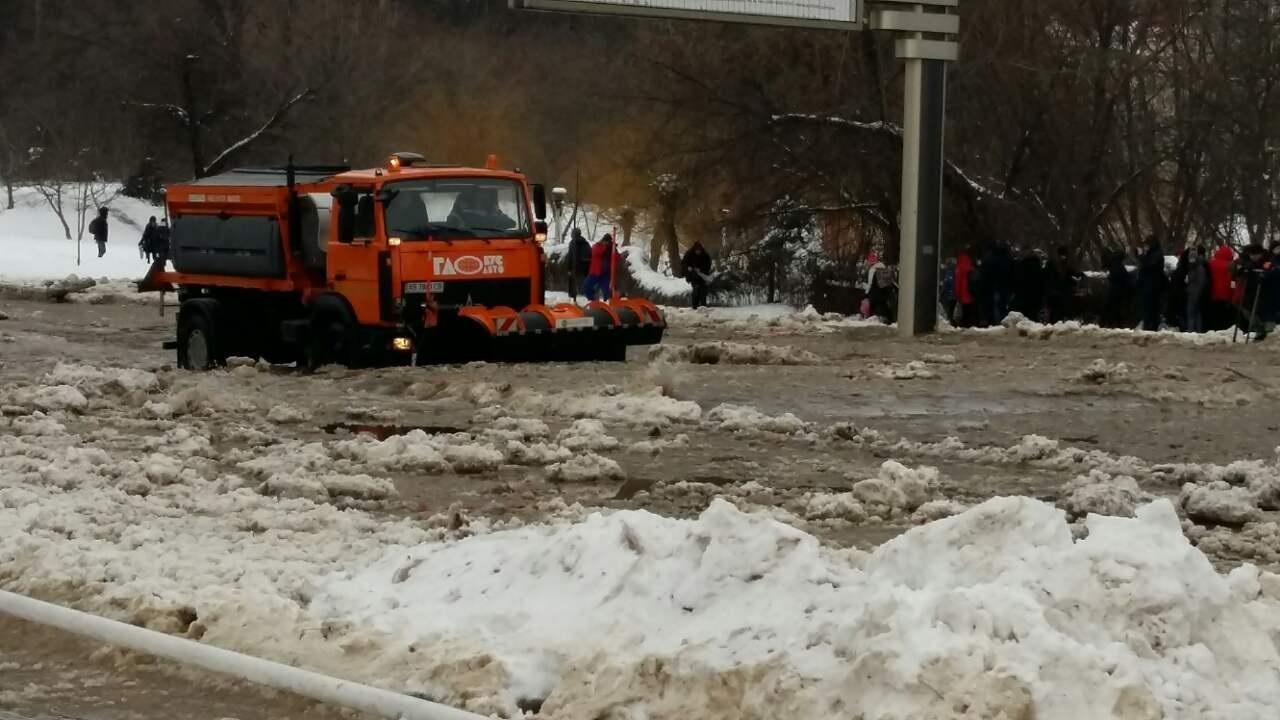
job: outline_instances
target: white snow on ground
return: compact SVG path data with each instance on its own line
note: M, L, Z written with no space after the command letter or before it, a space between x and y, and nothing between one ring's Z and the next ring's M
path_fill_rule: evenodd
M786 435L805 433L813 427L811 423L802 420L790 412L777 416L770 416L753 407L728 404L721 404L707 413L705 421L727 432L759 432Z
M107 254L98 259L96 245L87 232L81 242L81 265L76 264L75 220L68 217L74 239L66 240L62 226L43 198L32 187L15 188L15 207L12 211L0 208L0 255L4 260L0 267L0 282L15 282L29 284L51 279L61 279L74 274L82 277L127 279L141 277L147 270L147 263L138 256L137 244L149 216L163 216L162 209L132 198L118 196L110 201L109 239Z
M978 329L959 329L953 331L978 333L1007 332L1034 339L1046 340L1056 336L1080 336L1127 340L1136 344L1163 343L1176 343L1195 346L1206 346L1232 344L1234 334L1232 330L1213 331L1204 333L1185 333L1174 330L1147 331L1131 329L1105 328L1076 321L1069 321L1053 324L1044 324L1030 320L1018 312L1010 312L1001 326Z
M691 292L691 286L688 281L682 278L678 278L651 269L644 254L637 246L619 248L620 256L619 263L625 262L632 278L642 288L669 298L687 297Z
M1003 498L909 532L869 554L833 551L797 530L717 501L696 520L673 520L635 511L591 515L580 523L530 527L388 552L381 562L322 582L310 606L311 621L381 630L379 661L389 663L414 646L417 666L445 647L458 668L470 657L497 663L503 671L486 675L510 701L523 697L547 698L542 713L555 717L827 717L837 704L847 715L879 719L1033 717L1048 720L1113 717L1210 717L1267 718L1280 701L1280 656L1268 633L1280 630L1277 597L1260 595L1262 576L1249 566L1223 577L1186 541L1168 501L1142 507L1134 519L1089 517L1087 538L1076 542L1061 512L1031 499Z
M1212 524L1241 525L1259 518L1260 514L1256 505L1256 499L1253 493L1245 488L1233 487L1224 481L1216 481L1205 485L1187 484L1183 489L1179 502L1187 516L1195 521Z
M849 492L839 493L807 493L796 502L794 508L801 517L808 519L831 519L862 522L873 516L882 520L909 515L935 498L940 473L936 468L926 466L911 468L895 461L886 461L881 466L876 477L854 481ZM945 508L935 506L930 512L937 512Z
M884 365L873 372L878 378L896 380L925 379L933 379L939 376L925 361L915 360L899 365Z
M725 341L685 345L663 344L650 347L649 359L698 364L761 365L822 365L823 359L812 352L795 347L763 344L748 344Z
M1132 517L1138 507L1151 501L1154 497L1140 489L1136 480L1128 476L1114 476L1093 469L1088 475L1078 477L1068 484L1066 496L1060 505L1073 517L1084 517L1091 513L1111 516Z
M821 314L811 306L799 311L789 306L776 304L733 307L704 307L696 310L683 307L661 307L669 326L683 328L711 327L745 335L780 334L811 335L832 333L855 328L881 328L885 327L879 320L845 316L835 313Z

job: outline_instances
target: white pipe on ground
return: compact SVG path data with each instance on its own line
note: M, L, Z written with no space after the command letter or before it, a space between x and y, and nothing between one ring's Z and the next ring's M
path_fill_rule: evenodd
M328 703L347 707L394 719L413 720L486 720L482 716L410 696L335 678L122 623L0 590L0 611L33 623L55 627L71 633L198 667Z

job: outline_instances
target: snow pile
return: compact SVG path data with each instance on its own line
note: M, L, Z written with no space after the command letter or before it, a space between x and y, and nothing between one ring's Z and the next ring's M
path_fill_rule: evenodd
M557 435L556 442L566 449L574 453L586 450L594 451L613 450L619 446L619 441L614 437L607 434L604 424L598 420L592 419L578 419L573 422L571 426L563 430Z
M768 415L753 407L728 404L721 404L707 413L705 422L723 431L738 433L765 433L785 435L794 435L808 432L812 428L812 424L804 421L789 412L778 416Z
M21 387L11 390L4 398L5 404L38 409L46 412L63 410L68 411L83 411L89 406L89 400L80 390L70 385L61 384L57 385L45 385L33 387Z
M1102 384L1127 380L1130 375L1131 369L1129 365L1123 362L1109 363L1103 359L1096 359L1076 376L1079 381L1095 384Z
M711 329L737 335L821 335L859 328L885 327L877 318L865 319L855 316L845 316L835 313L820 313L810 305L800 311L785 305L756 305L736 307L703 307L696 310L682 307L662 307L668 326L686 329Z
M1138 507L1147 503L1153 499L1151 495L1141 490L1134 478L1127 476L1115 476L1093 469L1086 475L1075 478L1066 486L1066 497L1061 501L1061 505L1072 518L1079 518L1091 514L1127 517L1132 517Z
M326 580L310 603L311 622L338 628L375 628L387 650L367 673L429 667L435 686L465 681L465 697L497 697L508 709L521 699L544 700L541 713L553 717L828 717L833 706L850 716L898 720L910 718L1005 718L1208 717L1227 707L1232 717L1265 719L1280 703L1280 655L1271 634L1280 631L1279 598L1262 592L1276 583L1249 566L1222 577L1184 537L1167 501L1141 507L1133 519L1091 516L1086 539L1075 541L1061 511L1031 499L1003 498L907 533L867 555L826 549L809 535L717 500L696 520L673 520L635 511L592 515L575 524L529 527L405 550L396 548L368 568ZM456 683L445 699L464 696Z
M548 467L548 479L554 482L581 483L625 479L625 474L619 464L615 461L592 452L586 452L572 457Z
M894 380L925 379L933 379L938 377L937 373L930 368L925 361L915 360L902 365L885 365L875 370L874 375L880 378Z
M1210 524L1233 525L1241 525L1259 518L1255 494L1246 488L1234 487L1224 481L1216 481L1204 485L1188 484L1184 486L1179 499L1179 503L1187 517L1195 521Z
M330 498L345 497L367 500L381 500L398 496L393 483L385 478L376 478L363 474L352 475L342 474L316 474L308 472L293 472L272 475L262 484L261 493L284 498L302 498L317 503L327 502Z
M646 259L638 246L619 247L620 263L624 262L631 277L642 289L671 300L688 297L691 292L691 286L687 280L670 276L650 268Z
M854 482L850 491L842 493L807 493L793 505L799 515L807 519L834 519L861 522L873 519L881 521L909 515L930 501L938 488L939 473L936 468L926 466L912 468L891 460L883 463L875 477ZM931 513L944 511L942 506L931 508Z
M971 332L1011 331L1019 336L1042 340L1069 336L1128 340L1139 345L1147 345L1153 343L1175 343L1196 346L1228 345L1233 343L1233 333L1229 330L1200 333L1185 333L1174 330L1149 331L1129 329L1105 328L1076 321L1069 321L1053 324L1044 324L1030 320L1020 313L1015 311L1008 314L1001 327L966 331Z
M793 347L762 344L747 344L732 342L715 342L689 345L657 345L650 348L649 356L651 360L663 360L696 364L764 365L777 366L817 365L823 362L822 358L811 352Z
M661 388L655 387L646 392L625 393L615 387L607 387L599 394L588 394L567 392L546 394L523 390L514 392L508 397L495 399L492 404L485 402L476 403L485 406L477 417L477 421L486 422L513 412L522 415L559 417L576 419L589 418L630 426L666 427L672 424L695 424L702 418L702 408L695 402L678 400L664 395Z
M281 403L273 405L267 413L266 417L269 421L279 424L294 424L306 422L310 420L310 415L307 411L294 407L290 405Z
M90 395L97 396L111 394L129 394L156 390L161 385L155 373L133 368L102 368L79 364L60 363L41 380L46 384L59 384L73 386Z

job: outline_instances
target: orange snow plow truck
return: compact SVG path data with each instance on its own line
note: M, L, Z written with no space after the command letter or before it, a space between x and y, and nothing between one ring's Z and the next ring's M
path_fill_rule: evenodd
M289 166L279 169L244 169L167 187L167 209L172 222L170 268L162 260L154 264L138 288L143 291L178 292L177 339L165 345L176 350L179 367L201 370L217 367L234 355L313 367L336 362L350 367L462 361L625 360L627 346L660 343L666 325L662 313L648 300L613 298L603 303L546 305L543 281L546 198L542 186L529 184L521 173L498 170L494 157L482 168L429 165L417 154L397 153L383 167L354 171L344 167Z

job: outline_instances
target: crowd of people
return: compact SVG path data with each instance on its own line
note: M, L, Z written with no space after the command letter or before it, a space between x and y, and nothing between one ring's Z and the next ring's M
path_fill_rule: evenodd
M1280 243L1268 251L1260 245L1250 245L1238 254L1226 244L1215 249L1211 255L1205 246L1184 248L1172 269L1168 268L1165 251L1158 237L1152 236L1131 263L1124 251L1113 251L1104 258L1105 294L1100 307L1092 307L1099 323L1107 327L1139 327L1152 331L1167 327L1193 333L1236 326L1262 338L1280 321ZM944 264L939 297L950 320L959 327L981 327L1001 322L1013 310L1031 319L1051 323L1082 317L1078 291L1085 276L1074 264L1067 248L1059 248L1049 257L1034 249L1015 251L998 242L982 253L968 247Z
M570 274L569 287L570 296L576 299L581 295L590 301L610 299L613 288L613 272L619 257L611 234L606 233L594 244L587 240L578 227L572 229L568 252L568 261ZM691 306L696 309L707 305L713 276L711 256L700 241L695 241L682 257L683 276L689 282L691 290Z
M167 259L170 251L171 230L167 217L157 222L156 216L151 216L143 231L138 245L140 258L150 263ZM103 207L98 210L97 216L88 224L87 230L97 244L98 258L105 257L110 233L108 208Z

